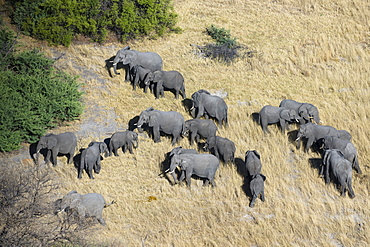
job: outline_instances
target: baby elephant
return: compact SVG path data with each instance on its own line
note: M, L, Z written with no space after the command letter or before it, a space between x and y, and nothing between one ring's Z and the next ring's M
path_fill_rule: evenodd
M290 122L298 122L298 116L294 110L287 109L283 107L276 107L269 105L263 107L259 113L259 117L261 126L264 132L266 133L270 133L271 132L267 129L269 124L280 123L281 131L284 133L287 126Z
M218 129L216 125L212 120L206 119L192 119L185 121L185 129L183 133L184 137L190 135L190 144L192 145L196 138L196 142L199 143L201 137L207 139L212 136L216 135L217 128Z
M108 148L105 142L91 142L86 149L82 151L80 164L78 172L78 179L82 179L82 173L84 169L86 170L90 178L90 179L94 179L92 170L93 172L93 169L95 173L99 174L99 173L101 169L101 158L100 154L103 153L108 154Z
M218 136L212 136L208 138L204 147L205 151L207 151L208 150L218 158L222 160L225 164L229 162L235 163L234 162L234 155L236 151L236 148L234 143L230 140L229 139Z
M77 193L77 191L71 191L61 199L56 200L54 205L56 210L55 213L66 212L70 214L68 215L72 215L73 211L77 213L80 221L86 217L95 217L101 225L105 225L106 224L102 216L102 212L104 208L116 202L113 201L109 204L106 203L102 195L97 193L91 193L83 195Z
M261 196L260 198L263 202L265 201L264 192L264 182L266 179L266 177L262 174L259 173L252 176L252 180L250 182L250 188L252 196L252 199L249 206L253 208L255 204L255 200L260 196Z
M133 147L136 148L138 147L138 134L135 132L128 130L127 130L123 132L117 132L113 134L110 140L109 147L109 156L111 156L112 152L113 152L115 156L119 156L117 152L118 149L122 147L123 154L124 152L125 154L127 150L127 148L132 155L133 153Z

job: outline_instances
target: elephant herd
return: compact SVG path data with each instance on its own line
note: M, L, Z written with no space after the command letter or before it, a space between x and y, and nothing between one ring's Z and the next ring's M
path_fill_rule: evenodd
M133 127L123 132L117 132L112 135L108 145L104 142L91 142L86 149L82 150L78 170L78 179L82 178L84 169L90 179L94 179L93 173L99 173L101 169L101 154L105 153L105 158L114 155L119 156L118 151L121 147L124 154L127 150L132 154L134 148L138 148L138 134L134 131L136 127L139 132L147 131L149 136L157 143L161 141L161 133L171 137L173 147L184 137L188 137L191 145L195 142L207 153L199 153L194 149L185 149L181 147L175 147L169 154L170 163L168 169L163 171L172 175L174 184L181 183L185 178L187 186L191 187L191 177L195 175L204 180L204 185L210 184L215 187L215 175L222 161L225 164L235 162L236 147L233 141L216 135L218 127L228 127L228 106L222 98L202 89L193 93L191 97L191 106L188 110L193 119L185 121L183 116L177 111L160 111L151 107L141 112ZM286 99L282 101L278 107L268 105L263 107L259 113L259 123L264 133L269 133L268 125L279 123L282 132L286 131L290 124L298 124L299 128L296 140L299 149L301 140L306 140L305 152L312 148L322 154L322 165L320 176L325 172L325 182L330 183L330 173L341 186L343 196L348 189L351 199L355 196L352 187L352 167L361 174L356 149L351 142L351 136L347 131L338 130L333 127L320 125L319 110L312 104ZM174 90L176 99L180 93L185 100L186 96L183 76L178 71L162 71L163 60L156 52L141 52L125 47L117 52L113 64L115 74L119 74L117 70L117 64L122 63L126 71L126 80L132 82L134 90L141 84L145 92L150 88L157 98L163 94L164 89ZM72 191L64 197L56 202L58 212L67 209L75 209L80 217L95 216L101 224L106 224L101 216L102 209L107 205L101 195L94 193L80 196L76 191ZM34 158L38 164L40 149L47 149L46 163L58 164L56 158L58 154L66 154L68 158L68 163L72 163L75 150L77 146L77 139L74 133L67 132L57 135L49 134L40 138ZM259 197L264 202L264 183L266 176L261 173L262 166L259 152L255 150L248 150L245 154L245 159L244 163L247 173L251 195L250 207L255 206L255 200ZM81 212L81 208L87 208L80 205L88 202L96 207L88 212ZM76 198L74 203L70 202L72 197ZM61 207L62 202L69 205ZM201 144L201 139L206 141Z

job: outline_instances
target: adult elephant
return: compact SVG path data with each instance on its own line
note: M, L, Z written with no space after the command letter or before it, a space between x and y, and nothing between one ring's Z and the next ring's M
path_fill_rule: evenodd
M330 184L330 170L341 187L341 195L345 197L345 192L348 188L350 198L354 198L355 196L352 186L352 166L350 162L344 158L343 154L340 150L336 149L327 149L323 154L323 164L325 171L325 180L326 184Z
M204 185L207 186L210 182L213 187L215 186L214 178L216 172L219 167L219 162L218 158L211 154L182 154L178 155L174 155L171 160L171 163L169 172L172 173L176 170L174 169L179 166L182 171L184 171L179 179L180 183L186 177L187 186L191 188L191 175L195 175L202 178L206 178Z
M179 147L173 148L169 154L170 160L176 155L185 154L198 154L198 152L194 149L185 149L180 146ZM177 184L179 180L178 179L178 173L184 173L184 171L181 171L177 172L174 171L170 173L172 175L174 182L174 184ZM170 169L169 167L165 172L165 173L169 171ZM186 176L184 175L186 174L182 175L182 179Z
M329 149L337 149L341 151L346 159L351 162L352 166L356 171L357 173L361 174L362 172L359 165L357 153L357 150L353 144L353 143L348 140L340 138L341 137L335 136L326 136L321 140L322 142L324 150Z
M77 144L77 139L75 134L70 132L66 132L58 135L52 134L48 134L41 137L36 148L36 152L33 157L38 164L39 160L40 149L47 149L47 155L45 161L47 165L50 161L51 156L51 162L55 167L57 164L57 156L59 153L68 155L68 164L72 163L75 151Z
M104 208L116 202L113 201L109 204L106 203L103 196L97 193L91 193L83 195L79 194L75 190L70 192L61 199L56 200L54 204L55 206L55 213L66 212L72 215L73 212L77 212L79 220L83 220L86 217L95 217L101 225L107 225L102 217L102 212Z
M317 107L309 103L302 103L289 99L284 99L286 100L282 100L279 106L280 107L284 107L288 109L294 110L300 117L300 124L303 124L311 121L312 118L318 125L320 122L319 112L317 108Z
M282 133L283 131L284 134L288 124L294 122L298 122L299 117L295 110L284 108L286 107L277 107L269 105L265 105L260 111L259 114L259 118L262 129L265 133L271 133L268 129L268 125L271 124L279 123Z
M127 46L122 49L118 51L115 58L113 62L114 73L118 75L116 68L117 68L117 64L121 61L123 65L128 65L129 67L128 71L127 71L125 80L128 81L132 81L131 71L134 66L139 65L146 69L148 69L153 72L157 70L162 70L163 64L162 58L156 53L152 52L141 52L136 50L132 50L131 51L130 46Z
M260 158L260 154L255 150L248 150L245 154L245 162L246 170L249 176L251 177L260 173L261 173L262 166Z
M125 153L127 149L128 149L131 154L133 154L133 147L136 148L138 147L138 134L135 132L128 130L127 130L123 132L117 132L113 134L110 140L109 147L109 156L111 156L112 152L113 152L115 156L119 156L117 152L118 148L122 148L123 153Z
M183 116L179 113L174 111L164 111L156 110L152 107L151 107L141 112L137 125L140 129L143 124L147 124L152 130L154 141L155 143L160 142L160 131L168 135L172 135L172 145L174 145L181 140L181 134L184 130L185 121Z
M190 144L192 145L196 138L196 142L199 143L201 137L207 139L212 136L215 136L218 129L214 122L212 120L206 119L191 119L186 121L185 122L185 130L183 134L185 136L189 136L190 134Z
M174 91L175 94L175 98L178 99L180 92L184 100L186 97L184 81L183 75L180 72L176 71L167 71L157 70L152 73L152 78L151 82L147 81L147 84L152 83L155 88L155 96L158 100L159 96L164 97L164 89Z
M88 174L90 179L94 179L93 174L93 169L96 174L99 174L101 169L101 158L100 154L105 153L107 157L108 155L108 148L105 142L91 142L86 149L82 151L81 156L80 164L78 172L78 179L82 179L82 173L84 169L86 170Z
M195 118L199 119L200 117L205 116L206 118L211 117L216 118L220 127L221 127L223 123L227 126L228 120L228 107L225 102L221 97L215 95L211 95L210 93L205 90L200 90L192 94L193 106L196 112L195 117Z
M335 128L331 126L327 126L319 125L312 123L308 123L301 125L298 131L297 138L296 137L297 145L298 150L300 147L300 141L303 137L308 139L306 144L305 151L306 152L308 152L312 145L322 138L326 136L336 136L342 139L349 140L351 140L351 136L349 132L344 130L338 130Z

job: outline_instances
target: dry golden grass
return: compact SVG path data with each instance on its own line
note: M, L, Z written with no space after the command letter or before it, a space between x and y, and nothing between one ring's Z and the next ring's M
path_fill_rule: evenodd
M118 157L110 157L102 160L102 172L91 181L85 173L81 180L77 180L77 173L73 166L63 165L55 168L63 183L60 191L61 195L75 189L80 193L98 192L105 196L107 201L116 200L117 204L104 209L104 216L108 225L91 238L117 246L364 246L370 245L369 230L370 201L369 196L369 144L370 94L369 73L370 65L369 38L369 4L365 1L305 1L281 0L275 1L209 0L176 0L175 9L179 16L179 25L185 32L154 40L142 40L130 44L134 50L157 52L163 57L165 70L178 70L184 75L188 98L195 91L202 89L227 92L225 100L229 107L229 127L219 130L218 135L229 138L235 142L237 149L236 156L238 161L244 160L246 150L255 149L260 152L263 165L262 171L267 177L265 188L266 202L257 201L255 208L249 208L249 199L243 191L243 178L234 166L221 166L216 177L217 188L203 188L200 181L193 181L192 190L179 186L171 186L168 180L158 175L165 153L171 150L170 140L162 137L162 143L155 143L144 134L140 134L140 143L134 154L122 154ZM175 100L170 92L165 93L166 98L155 100L153 95L145 94L141 91L133 91L122 75L110 78L104 67L104 60L114 55L116 51L127 44L116 44L99 45L87 44L73 45L69 48L43 46L39 48L49 56L55 56L55 50L67 54L56 64L61 68L80 76L85 92L86 112L79 121L67 127L58 128L54 132L74 131L79 133L79 148L84 148L92 140L102 141L116 131L126 129L128 121L150 106L160 110L175 110L183 114L186 119L190 119L179 100ZM277 128L271 125L271 135L264 135L258 125L252 121L251 114L258 111L266 104L278 106L279 102L286 98L312 103L319 108L321 117L325 124L350 131L359 154L363 175L353 174L353 185L356 198L341 197L333 185L327 186L308 160L320 157L316 154L297 150ZM203 45L212 41L203 31L212 24L229 29L239 42L258 52L255 57L238 61L230 67L196 56L190 44ZM81 131L83 125L94 121L99 127ZM188 142L184 138L179 145L189 148Z

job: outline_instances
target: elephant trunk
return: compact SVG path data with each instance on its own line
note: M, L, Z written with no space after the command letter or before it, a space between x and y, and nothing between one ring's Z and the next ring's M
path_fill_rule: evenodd
M114 62L113 65L114 72L116 75L120 75L120 73L118 73L116 69L117 65L118 64Z
M134 149L135 148L139 147L138 146L138 142L139 141L136 140L132 141Z

